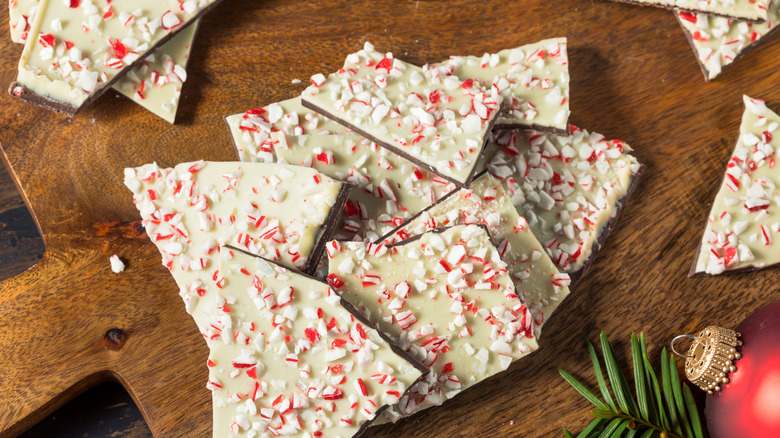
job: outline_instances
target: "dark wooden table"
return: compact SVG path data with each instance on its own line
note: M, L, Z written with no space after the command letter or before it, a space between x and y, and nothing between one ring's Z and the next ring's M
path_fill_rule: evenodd
M780 110L778 41L760 46L713 83L705 83L685 38L670 11L588 0L528 0L521 2L469 0L429 1L292 0L244 1L227 0L203 20L184 89L179 123L171 127L128 101L109 94L71 120L0 94L0 146L40 225L48 248L38 266L0 283L0 327L12 327L0 333L0 429L25 430L74 397L107 380L122 381L157 437L209 436L211 425L210 394L205 390L207 349L180 301L175 284L159 262L159 253L139 230L138 215L122 182L122 168L155 161L164 166L197 159L228 160L236 158L221 116L294 96L301 88L290 80L337 69L346 55L368 41L413 63L435 62L453 54L481 54L557 36L570 37L572 123L628 142L648 169L599 258L545 326L538 351L444 405L393 425L370 429L367 437L559 436L562 427L583 428L590 417L587 403L557 375L560 367L593 384L584 340L608 332L621 359L628 359L626 344L631 331L645 331L653 360L674 335L693 331L708 323L732 327L761 306L778 298L779 269L701 279L686 278L714 192L734 145L742 112L742 93L767 100L771 109ZM78 399L56 415L108 426L94 436L148 436L128 398L101 398L102 388L89 403ZM9 245L18 248L16 267L27 265L42 254L29 223L0 230L0 260L5 267ZM20 48L0 37L0 85L12 82ZM19 224L25 211L4 183L0 192L2 223ZM96 414L105 404L121 404L117 416L136 415L129 426ZM130 261L127 271L117 276L108 270L108 256L118 252ZM46 436L65 434L66 427L47 420L28 433ZM104 335L116 327L128 335L125 343L113 343ZM6 24L7 11L1 10L0 24ZM14 324L20 314L28 324Z
M103 383L74 399L23 434L23 438L53 437L70 438L142 438L151 437L151 433L140 412L125 389L117 383ZM5 166L0 165L0 282L28 269L40 260L43 255L45 247L34 221L17 190Z

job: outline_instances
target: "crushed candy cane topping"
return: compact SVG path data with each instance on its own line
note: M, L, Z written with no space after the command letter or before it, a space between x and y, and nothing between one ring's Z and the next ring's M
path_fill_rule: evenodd
M776 152L780 144L780 116L767 108L764 101L744 96L745 109L735 150L728 162L723 182L717 194L710 212L694 269L695 273L715 275L731 270L766 267L780 262L780 195L778 191L780 176L775 169Z
M454 184L363 138L353 135L332 135L288 136L280 132L272 134L277 158L279 162L310 167L331 177L351 184L353 188L335 237L339 240L351 240L356 239L374 241L421 211L455 188Z
M452 56L446 61L432 65L447 74L453 74L465 80L472 79L478 80L483 86L495 88L505 99L505 107L498 117L496 124L504 127L509 125L532 127L557 133L562 133L568 131L569 103L569 80L567 46L567 38L555 38L541 41L512 49L506 49L494 54L487 53L480 57L472 56Z
M418 162L429 170L462 186L470 182L492 125L497 117L503 98L494 88L486 89L473 80L462 81L454 76L447 76L438 69L428 66L420 68L397 59L390 53L383 54L376 51L370 43L365 43L364 49L347 56L344 67L327 77L316 75L312 79L312 84L302 94L303 104L330 115L341 123L361 132L383 146L414 162Z
M627 144L619 140L608 141L603 135L572 127L570 136L551 135L529 130L522 132L495 132L494 139L497 150L488 167L491 174L501 181L520 215L526 219L534 234L544 247L551 258L562 271L570 273L579 271L590 258L603 232L609 223L619 212L620 206L641 166L631 154Z
M422 376L421 365L415 366L392 350L390 344L370 325L358 319L341 305L341 300L328 285L261 259L237 252L231 257L223 251L219 269L225 281L215 298L220 302L205 334L212 337L208 362L209 378L207 386L212 392L214 412L214 436L247 437L280 436L354 436L367 423L372 421L381 407L396 403L413 383Z
M710 80L714 79L720 75L725 67L731 64L740 56L750 48L762 41L767 35L775 30L780 19L780 1L775 1L769 6L767 20L759 24L699 13L680 11L674 11L683 29L687 34L706 77Z
M542 246L533 234L525 218L519 215L499 181L488 174L480 177L473 182L469 189L460 189L441 202L425 210L421 214L392 233L383 241L387 243L396 243L438 228L459 225L483 225L487 228L501 258L506 263L517 293L528 306L534 318L535 337L539 337L543 325L555 309L569 293L570 277L565 273L560 273Z
M528 308L516 294L506 266L486 231L478 225L460 225L424 234L418 239L391 246L353 242L330 242L327 249L330 263L329 283L348 301L352 303L383 331L398 341L399 345L431 369L426 382L417 383L386 415L390 421L442 403L460 392L492 375L507 369L511 362L537 349L532 316Z
M125 184L134 194L133 200L141 215L147 234L161 252L163 265L170 270L178 285L188 313L192 314L202 331L207 325L207 315L214 312L214 290L221 287L223 279L219 272L216 257L226 244L297 269L305 268L310 257L319 257L313 253L317 240L327 237L321 235L322 228L336 202L343 184L311 169L275 164L200 161L180 164L173 168L161 168L155 164L125 169Z

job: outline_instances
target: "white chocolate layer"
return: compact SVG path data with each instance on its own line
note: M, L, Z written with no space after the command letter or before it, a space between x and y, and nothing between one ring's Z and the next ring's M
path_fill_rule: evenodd
M559 136L530 131L495 133L495 147L499 148L488 167L491 173L501 181L520 215L526 218L534 234L546 249L548 254L562 271L572 273L580 270L591 256L593 250L606 226L619 213L619 204L626 195L634 178L642 169L634 157L628 154L631 150L626 143L619 140L607 141L603 135L571 127L571 136Z
M764 101L743 96L745 108L735 149L728 163L725 176L713 203L694 269L694 273L715 275L737 269L763 268L780 262L780 176L775 168L776 151L780 146L780 116L766 107Z
M468 189L460 189L438 204L434 205L393 233L384 243L392 243L404 240L438 228L466 224L480 224L486 226L502 260L506 263L517 293L528 306L534 318L535 338L539 338L543 324L547 321L552 313L569 293L570 277L565 273L560 273L542 246L533 234L525 219L519 215L500 182L487 173L475 180Z
M220 269L224 282L216 298L221 302L209 326L214 337L210 346L208 387L213 397L215 438L282 436L308 437L323 436L353 437L364 424L373 420L381 406L395 404L407 389L421 377L422 372L396 353L375 329L359 321L340 304L340 298L326 284L246 254L222 250Z
M417 384L387 415L391 421L429 407L438 405L486 378L507 369L511 362L536 350L532 317L527 307L517 296L505 265L484 228L474 225L462 225L445 229L441 233L431 232L395 247L354 242L339 243L334 241L328 244L329 266L328 281L341 292L343 299L352 303L383 331L431 369L426 382Z
M698 14L679 11L675 11L683 30L687 34L707 78L711 80L719 76L724 68L732 63L747 50L761 41L766 36L775 29L780 18L780 1L774 1L769 7L767 20L762 23L753 23L699 13Z
M327 77L319 74L312 77L312 85L301 94L303 102L370 137L380 145L427 167L431 171L460 185L468 184L473 175L491 126L496 118L503 99L494 89L484 89L472 80L462 81L456 77L443 75L440 70L428 67L420 68L394 58L391 53L383 54L376 51L370 43L366 43L364 49L347 57L343 68Z
M472 56L453 56L448 60L432 66L439 68L444 68L447 74L454 74L464 80L471 78L479 80L484 86L497 88L504 98L506 103L497 120L496 125L517 125L541 129L546 128L559 133L568 131L569 105L569 80L567 46L567 38L553 38L511 49L506 49L494 54L485 53L482 57Z
M171 169L160 168L155 164L125 169L125 184L134 194L133 200L140 212L146 232L161 252L163 265L170 270L179 287L187 312L191 314L202 331L207 329L210 315L215 312L215 292L221 283L216 257L224 245L228 244L300 270L312 255L314 247L328 216L336 201L343 184L311 169L274 164L199 161L181 164Z
M251 109L245 112L227 116L226 120L241 161L256 162L275 162L276 158L270 136L272 132L282 132L287 135L295 136L300 135L326 135L333 134L346 135L351 132L338 123L302 106L300 96L283 101L270 104L264 107Z
M104 0L82 0L70 2L55 0L41 0L31 26L19 64L17 82L38 95L77 108L83 104L89 96L102 88L128 66L147 54L162 38L184 26L216 0L190 0L183 2L172 0L115 0L109 3Z

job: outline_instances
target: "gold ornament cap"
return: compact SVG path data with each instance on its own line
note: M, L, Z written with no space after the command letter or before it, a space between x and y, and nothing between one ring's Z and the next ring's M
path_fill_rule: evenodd
M721 384L729 382L728 373L735 371L734 361L741 359L741 354L735 349L743 344L739 339L741 335L736 331L715 326L709 326L704 329L694 336L688 334L675 337L671 343L672 352L678 356L686 358L685 367L686 376L691 382L710 394L721 391ZM689 348L687 354L680 354L675 349L675 342L683 338L689 338L694 341Z

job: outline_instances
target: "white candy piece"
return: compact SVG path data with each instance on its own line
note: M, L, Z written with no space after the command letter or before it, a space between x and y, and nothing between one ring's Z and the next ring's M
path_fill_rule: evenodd
M120 258L116 255L112 255L109 260L110 262L111 270L115 273L120 273L124 271L125 269L125 265Z

